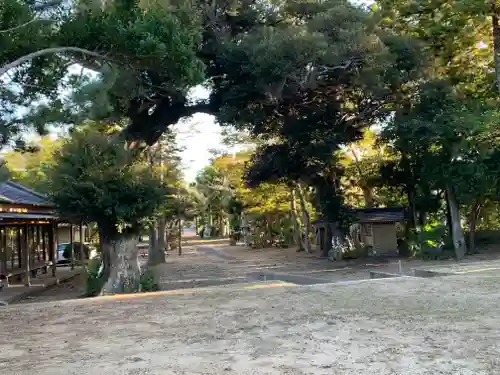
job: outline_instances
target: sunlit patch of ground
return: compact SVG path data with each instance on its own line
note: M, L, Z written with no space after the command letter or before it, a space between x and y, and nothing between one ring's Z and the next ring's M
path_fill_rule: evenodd
M248 289L225 287L180 294L175 293L151 295L126 300L96 299L21 305L0 309L2 328L0 374L66 375L171 374L243 374L406 375L438 374L443 375L491 375L500 373L499 319L500 301L500 276L496 271L477 274L424 279L408 278L365 282L347 285L318 285Z

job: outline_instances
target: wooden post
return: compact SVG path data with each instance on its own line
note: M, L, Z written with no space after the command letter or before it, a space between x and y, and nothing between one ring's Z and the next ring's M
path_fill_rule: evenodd
M56 273L58 258L57 245L58 247L57 238L57 223L53 222L52 222L49 227L48 239L49 253L52 263L51 268L52 266L52 276L55 277Z
M41 251L41 242L40 229L40 225L37 225L35 230L34 231L34 241L36 241L36 245L34 247L36 250L36 257L39 264L43 259L43 255Z
M0 274L1 278L0 281L0 285L8 286L8 270L7 241L7 228L5 227L1 229L1 241L0 256L1 254L0 261L1 259L0 266Z
M181 245L182 239L182 220L183 219L179 218L178 231L178 255L181 256L182 254L182 243Z
M21 231L21 227L17 227L16 233L17 247L17 253L18 265L17 263L18 268L20 268L24 267L24 261L22 255L22 244Z
M74 234L73 229L74 231L73 224L70 224L70 258L71 270L74 270Z
M23 259L25 275L24 276L24 285L28 287L31 285L30 266L30 251L28 239L28 230L29 226L28 225L24 225L22 229L22 243Z
M86 255L84 251L84 241L83 224L81 221L79 226L80 240L80 258L81 264L84 268L85 267L86 261Z
M42 225L41 228L41 234L43 258L44 265L43 269L43 273L46 274L48 273L48 262L49 258L47 252L47 247L46 236L47 234L46 225Z

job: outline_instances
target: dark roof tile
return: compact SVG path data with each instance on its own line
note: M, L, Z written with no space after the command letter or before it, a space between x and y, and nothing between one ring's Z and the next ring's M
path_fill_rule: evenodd
M367 208L365 209L353 209L352 211L354 215L358 222L363 223L389 223L400 222L405 221L406 217L404 208Z
M0 201L16 204L20 204L37 206L41 206L52 207L52 205L46 196L36 192L21 185L10 181L6 181L8 182L0 183Z

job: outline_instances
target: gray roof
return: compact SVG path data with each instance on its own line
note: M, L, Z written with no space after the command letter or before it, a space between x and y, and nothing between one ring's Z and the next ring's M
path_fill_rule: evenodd
M405 208L375 208L353 209L352 211L355 217L357 222L362 223L389 223L402 222L406 220Z
M47 213L34 214L16 213L15 213L0 213L0 222L4 219L20 219L47 220L54 219L58 218L53 214Z
M36 192L21 185L10 181L6 181L8 182L0 183L0 201L7 203L28 205L37 206L51 207L53 206L46 196Z

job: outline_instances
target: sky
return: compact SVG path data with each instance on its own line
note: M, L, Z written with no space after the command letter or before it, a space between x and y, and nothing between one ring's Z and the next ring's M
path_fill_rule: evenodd
M179 144L184 150L181 154L183 169L184 167L184 179L189 182L194 181L197 172L207 165L212 157L211 150L217 150L223 152L235 152L238 148L229 148L222 144L221 126L216 123L214 116L202 113L198 113L191 117L182 121L174 126L175 131ZM196 86L190 94L190 99L197 100L208 99L209 91L201 86Z
M184 169L184 176L185 180L190 182L194 180L198 171L208 164L211 157L210 150L215 149L223 151L232 151L222 145L221 127L215 121L214 117L206 114L197 114L188 119L176 125L178 144L185 149L181 154L182 162Z

